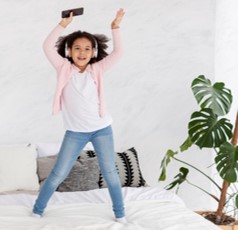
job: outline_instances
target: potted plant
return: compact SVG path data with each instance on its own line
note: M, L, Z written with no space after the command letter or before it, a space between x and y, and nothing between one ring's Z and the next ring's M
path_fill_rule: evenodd
M173 181L165 188L167 189L171 189L182 184L182 183L187 182L201 190L210 196L218 202L217 210L211 213L201 213L205 218L209 219L218 225L226 224L230 224L235 221L235 219L225 214L224 209L230 199L234 201L237 210L238 206L238 196L236 192L232 194L228 193L229 186L237 181L238 163L238 147L236 146L238 137L238 118L233 132L233 126L228 119L224 117L230 110L232 102L232 95L230 89L225 88L225 84L221 82L218 82L212 85L210 80L201 75L192 81L191 88L194 96L201 110L192 113L190 120L188 123L188 136L178 151L168 150L161 163L161 173L158 181L166 181L166 170L169 164L173 159L195 170L200 173L208 179L217 187L220 192L220 197L217 197L204 189L201 186L190 183L188 179L189 169L181 166L179 174L175 176ZM194 145L198 146L200 150L198 151L208 148L212 149L215 153L214 164L223 182L221 186L219 184L204 172L193 165L178 158L178 154L187 150Z

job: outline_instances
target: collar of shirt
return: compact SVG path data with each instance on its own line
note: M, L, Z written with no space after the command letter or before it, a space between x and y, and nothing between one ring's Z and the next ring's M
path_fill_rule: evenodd
M89 71L87 72L92 73L92 71L91 64L88 64L85 70L85 71ZM72 64L73 68L76 72L80 72L80 69L74 64Z

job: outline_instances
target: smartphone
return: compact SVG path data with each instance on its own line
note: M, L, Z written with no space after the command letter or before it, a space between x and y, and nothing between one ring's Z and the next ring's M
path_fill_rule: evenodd
M70 12L73 12L73 16L82 15L84 11L84 8L74 8L76 9L71 9L62 11L61 16L62 18L66 18L70 16Z

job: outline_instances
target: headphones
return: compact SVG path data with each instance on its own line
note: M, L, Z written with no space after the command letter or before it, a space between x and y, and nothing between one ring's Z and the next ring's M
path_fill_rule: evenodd
M98 45L97 41L95 37L93 37L95 43L94 52L94 56L92 57L97 58L98 54Z
M65 57L69 57L68 50L68 46L66 41L65 46Z

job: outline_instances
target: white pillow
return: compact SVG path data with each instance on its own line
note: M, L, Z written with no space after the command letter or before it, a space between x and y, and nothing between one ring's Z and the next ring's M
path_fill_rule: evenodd
M58 154L61 144L62 143L56 142L49 143L45 142L41 142L43 143L38 143L36 144L37 152L37 157L45 157Z
M24 146L4 147L0 147L0 192L12 191L19 190L39 190L39 183L37 173L36 150L35 145L30 145L28 146Z
M37 153L37 157L45 157L54 155L58 154L59 151L61 146L61 142L50 142L48 143L46 142L36 143ZM90 141L84 148L84 150L94 150L93 146Z

